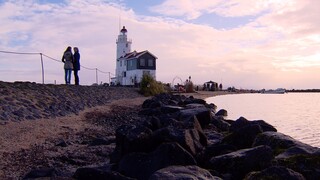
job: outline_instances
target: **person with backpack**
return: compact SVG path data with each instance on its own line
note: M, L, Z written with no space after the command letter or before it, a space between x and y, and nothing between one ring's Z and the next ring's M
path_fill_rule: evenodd
M78 72L80 69L80 55L78 47L74 47L73 50L74 48L74 53L73 58L74 56L73 67L75 81L75 85L79 85L79 79Z
M64 62L65 76L65 82L67 85L70 84L71 79L71 75L73 68L73 64L74 58L72 53L72 49L69 45L66 50L65 50L63 55L62 58L62 62Z

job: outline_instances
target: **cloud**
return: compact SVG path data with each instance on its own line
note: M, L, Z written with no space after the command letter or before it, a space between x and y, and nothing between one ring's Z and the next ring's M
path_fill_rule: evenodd
M2 23L0 31L0 50L6 50L22 52L41 52L59 61L66 46L79 46L81 55L81 64L94 70L82 68L80 72L80 84L91 84L97 81L108 82L110 74L98 72L98 81L96 77L96 68L105 72L115 73L116 41L119 31L119 16L122 24L126 26L129 38L133 41L132 50L142 51L148 50L159 58L157 62L157 79L163 82L171 83L174 77L178 76L183 80L191 76L196 85L211 80L223 83L225 87L230 86L246 88L291 87L313 87L318 86L315 82L320 80L316 75L319 70L320 29L318 11L315 7L315 2L301 0L293 1L242 1L238 0L222 1L165 1L161 4L150 8L155 12L161 13L162 16L151 16L137 15L131 7L126 7L124 3L118 4L114 1L110 2L99 0L92 1L86 0L78 0L55 4L41 4L36 1L9 1L0 5L0 19ZM1 65L0 74L3 81L24 80L41 82L41 72L40 55L28 56L16 56L0 53ZM195 19L205 13L215 13L220 15L233 17L251 15L258 15L253 21L243 26L227 30L223 29L219 30L209 26L191 23L188 19ZM45 68L45 79L47 83L64 83L62 63L43 57ZM37 75L23 75L19 73L12 75L6 71L16 69L20 72L31 71ZM298 79L300 82L290 79Z

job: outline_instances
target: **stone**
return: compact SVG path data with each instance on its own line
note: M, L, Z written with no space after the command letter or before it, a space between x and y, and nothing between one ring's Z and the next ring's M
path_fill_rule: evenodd
M221 109L214 115L217 116L228 116L227 110L223 109Z
M255 124L251 125L249 125L245 126L230 134L225 137L222 141L222 143L229 144L235 146L239 149L251 148L258 134L262 133L262 130L260 126Z
M166 142L176 142L187 150L193 155L195 155L199 152L201 152L203 148L207 145L206 137L201 133L195 129L178 129L167 127L168 128L163 128L158 130L154 132L152 139L152 143L153 141L156 145L156 146Z
M156 171L163 168L174 165L196 165L196 162L192 155L177 143L163 143L154 151L150 153L132 153L128 154L121 159L119 166L118 171L123 173L126 176L139 179L147 179Z
M140 125L136 126L132 125L124 125L119 127L116 131L116 147L114 152L110 158L111 162L118 162L121 158L123 156L129 153L134 152L148 152L152 151L154 147L153 144L151 137L153 132L148 128L144 126Z
M210 172L208 170L200 168L201 167L195 166L170 166L159 170L152 174L149 180L162 180L166 179L175 180L189 179L209 180L222 180L221 178L212 176Z
M266 146L260 146L256 147L247 149L243 149L226 154L218 156L212 157L209 162L209 168L213 169L220 172L221 173L226 174L230 174L233 178L240 179L244 178L246 174L252 171L257 171L262 170L270 166L273 158L272 150L270 147Z
M279 179L298 180L304 180L306 179L303 175L288 168L280 166L274 166L270 167L261 171L255 172L251 172L245 176L244 180L253 180L270 179L275 179L275 180Z
M212 116L210 109L201 107L198 108L188 109L181 110L179 114L179 120L183 120L188 119L191 117L196 116L202 128L205 128L210 124Z
M231 123L230 130L231 131L236 131L241 128L250 124L253 125L251 124L256 124L260 126L261 127L263 132L268 131L272 131L276 132L277 131L276 128L275 128L271 125L262 120L256 120L250 121L243 117L238 118L235 122Z
M211 121L213 125L219 129L221 131L229 131L230 125L228 122L226 122L222 116L213 116L212 119L212 121Z
M43 168L41 169L34 169L27 173L23 178L24 179L32 179L50 177L52 178L58 175L57 174L58 172L53 168Z
M253 146L267 145L271 147L274 151L275 154L277 155L283 152L287 149L296 146L311 146L306 144L305 144L297 140L296 140L289 136L279 132L267 131L268 132L264 132L258 135L253 144Z
M105 180L109 179L116 180L135 180L132 178L130 178L123 175L118 172L112 171L108 168L102 167L85 167L81 168L78 168L72 177L78 180L90 180L88 179L97 180Z

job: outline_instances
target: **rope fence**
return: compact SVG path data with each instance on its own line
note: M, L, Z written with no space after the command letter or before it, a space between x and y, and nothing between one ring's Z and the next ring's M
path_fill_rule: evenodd
M41 64L42 80L42 84L44 84L45 78L44 76L45 74L43 61L43 57L45 57L53 61L60 62L58 63L63 63L62 61L51 57L43 53L33 52L20 52L6 51L0 50L0 53L12 54L21 55L39 55L40 57ZM108 74L109 83L110 85L111 77L110 77L111 75L116 76L113 73L109 72L103 71L97 68L92 68L86 67L82 65L79 66L87 70L95 71L96 78L96 82L98 85L98 78L99 80L98 73L98 72L104 74Z

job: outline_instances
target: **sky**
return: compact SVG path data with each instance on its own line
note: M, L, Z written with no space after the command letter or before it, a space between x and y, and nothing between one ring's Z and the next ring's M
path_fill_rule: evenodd
M316 0L144 0L14 0L0 1L0 80L12 82L17 81L26 81L42 83L41 52L44 71L44 83L64 84L64 72L61 60L62 55L67 46L79 47L81 57L80 84L87 85L109 82L109 78L115 75L116 51L116 40L121 28L125 26L128 31L128 38L132 40L131 50L142 51L147 50L157 57L157 66L156 79L161 82L175 84L186 80L190 76L194 84L199 85L211 80L222 84L224 88L231 87L242 89L272 89L276 88L297 89L320 89L320 1ZM19 54L3 53L8 52L31 53L37 54Z

